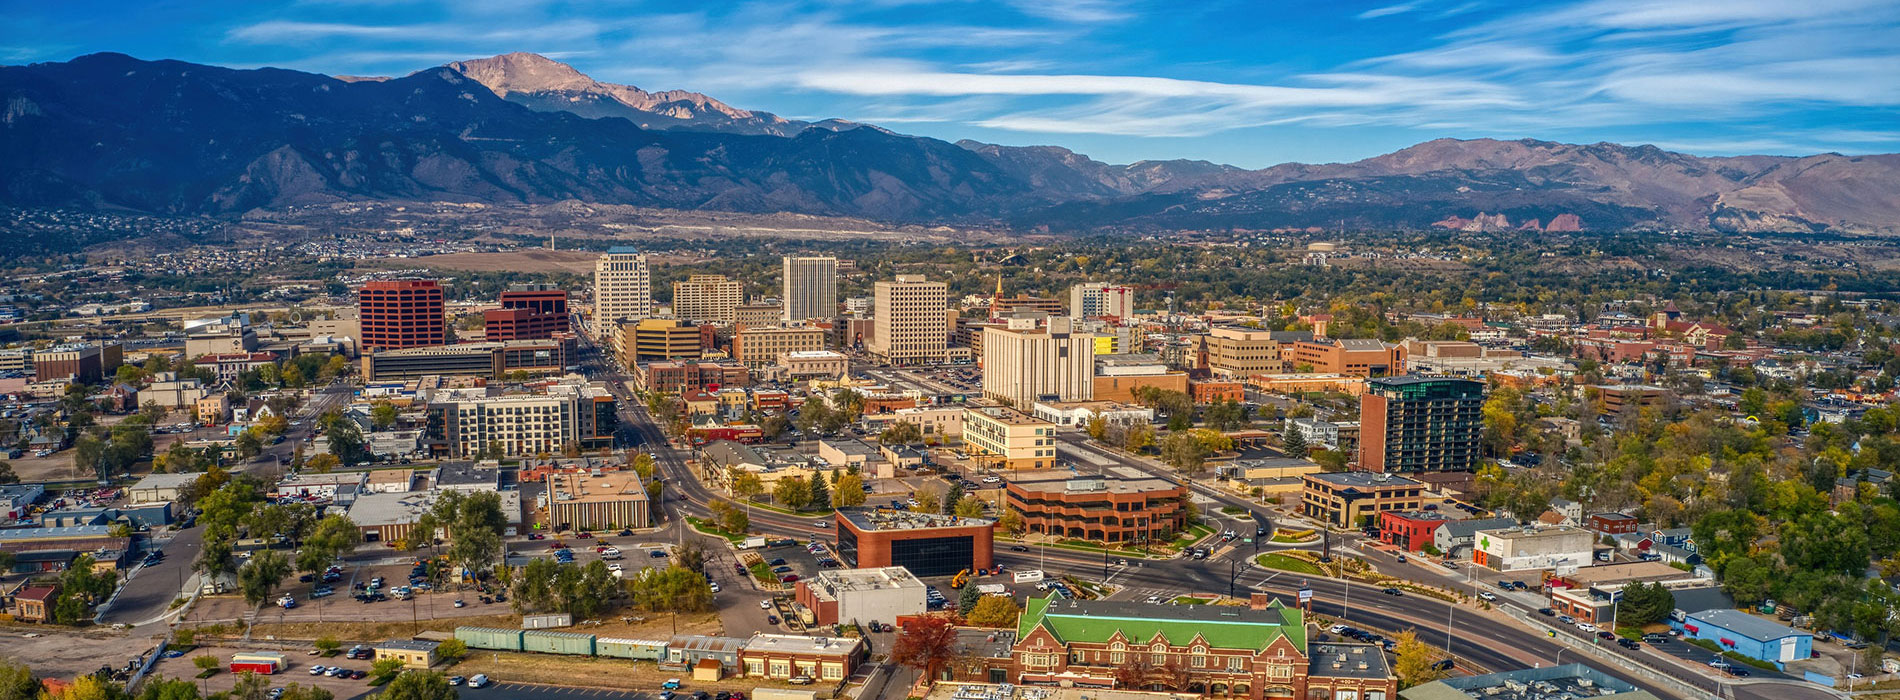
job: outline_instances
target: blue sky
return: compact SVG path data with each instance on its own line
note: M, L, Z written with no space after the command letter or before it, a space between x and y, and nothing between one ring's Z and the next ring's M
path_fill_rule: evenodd
M0 64L53 61L102 50L239 67L276 66L333 74L396 75L458 59L529 50L568 62L599 80L704 92L736 106L809 119L832 117L875 123L905 133L1017 145L1059 144L1108 162L1192 157L1257 168L1285 161L1330 162L1366 158L1436 137L1536 138L1572 142L1648 143L1700 155L1900 152L1900 3L1893 0L1575 0L1564 2L1465 0L1314 1L1302 0L782 0L763 2L600 0L149 0L144 2L0 0Z

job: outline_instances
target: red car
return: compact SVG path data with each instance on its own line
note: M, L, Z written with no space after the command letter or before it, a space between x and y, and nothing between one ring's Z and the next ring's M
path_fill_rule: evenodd
M594 536L589 532L580 532L575 536L579 539L590 539Z
M783 583L793 583L799 581L800 577L794 574L782 576L779 580Z

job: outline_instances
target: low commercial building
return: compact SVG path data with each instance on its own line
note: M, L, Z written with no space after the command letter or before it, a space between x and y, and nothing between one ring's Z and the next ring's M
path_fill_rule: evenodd
M355 471L325 473L307 472L284 477L271 490L268 495L274 498L295 497L310 499L335 500L341 490L346 488L360 492L367 477L367 472Z
M346 513L362 534L364 542L399 542L408 539L418 517L432 509L441 492L432 490L406 492L364 493L354 497ZM503 514L507 524L506 535L513 535L524 522L520 490L499 491Z
M1588 528L1600 535L1614 536L1620 534L1636 533L1640 523L1636 517L1625 514L1613 512L1592 513L1587 519L1585 523Z
M552 338L536 340L515 340L422 347L366 353L361 360L365 382L415 379L432 375L467 376L494 379L513 373L546 374L564 372L573 352L573 338Z
M636 471L592 473L570 472L549 474L547 482L549 521L556 529L564 527L580 530L593 530L644 527L650 524L650 506L645 484Z
M823 438L819 443L819 456L832 468L846 468L855 466L858 471L875 473L874 465L882 458L877 449L860 440L846 437Z
M1001 469L1045 469L1057 466L1057 454L1054 424L1028 415L1015 409L1001 406L969 406L964 409L963 439L965 450L984 466Z
M1307 651L1309 659L1304 697L1331 700L1385 700L1397 697L1399 680L1387 662L1381 646L1369 644L1328 643L1310 645Z
M1501 517L1454 520L1446 523L1434 532L1434 545L1444 554L1462 559L1465 552L1475 545L1477 531L1512 527L1517 525L1518 521L1512 518Z
M1157 354L1114 354L1096 356L1092 392L1093 399L1128 403L1135 401L1135 392L1144 387L1188 393L1188 374L1180 371L1171 371Z
M1567 665L1515 670L1489 674L1445 679L1423 684L1398 692L1397 697L1403 700L1550 700L1554 698L1591 698L1595 700L1659 700L1655 695L1586 665L1573 662Z
M197 473L159 473L146 476L129 488L127 494L130 503L167 503L179 500L181 492L193 484L204 475L201 471Z
M1631 584L1642 583L1666 583L1672 587L1708 582L1705 578L1660 562L1633 562L1583 567L1571 573L1548 576L1544 582L1550 607L1559 614L1569 615L1579 621L1593 623L1610 621L1616 592Z
M1360 527L1376 523L1378 514L1390 511L1419 511L1422 505L1423 483L1399 476L1366 472L1311 473L1303 477L1302 514L1340 527Z
M995 521L981 518L965 518L878 508L874 509L840 509L835 515L838 537L837 546L845 564L852 568L872 568L900 566L921 577L948 576L964 570L994 567L993 552Z
M1543 569L1560 569L1588 566L1592 561L1596 536L1588 530L1569 526L1540 528L1524 527L1477 531L1472 563L1503 572Z
M1187 487L1161 478L1108 475L1078 475L1068 470L1028 471L1012 475L1005 487L1007 507L1022 515L1028 532L1108 543L1147 541L1169 542L1186 526Z
M1595 385L1589 388L1596 392L1601 400L1600 413L1607 415L1614 415L1630 410L1660 406L1666 399L1668 391L1662 387L1650 385Z
M810 350L781 353L777 358L777 364L785 368L785 376L794 380L819 377L836 379L845 376L849 369L849 357L843 353L827 350Z
M19 588L8 596L10 604L6 610L15 620L36 623L46 623L53 621L53 607L58 598L59 588L56 584L27 585L23 581Z
M965 408L958 406L920 406L884 413L864 416L863 420L872 431L880 431L895 422L904 421L918 426L926 443L935 444L962 438Z
M415 639L402 640L388 640L374 645L375 659L379 661L392 658L400 661L404 668L417 669L428 669L438 661L437 650L441 642Z
M1435 547L1437 530L1450 521L1448 517L1439 513L1427 511L1412 512L1386 511L1379 514L1378 525L1381 541L1411 552L1423 551L1427 546Z
M1316 339L1292 343L1286 356L1291 367L1309 372L1365 377L1385 377L1404 373L1406 353L1404 347L1374 339Z
M1299 374L1257 374L1249 377L1246 382L1255 389L1267 393L1289 395L1319 392L1342 393L1352 396L1363 394L1366 385L1364 378L1331 373Z
M885 567L873 569L821 570L811 578L797 582L794 599L814 612L820 625L878 622L894 622L898 617L925 613L927 609L927 587L907 569L900 567Z
M1786 663L1810 658L1813 637L1811 633L1793 628L1736 609L1717 609L1686 614L1681 621L1671 621L1671 626L1681 631L1686 638L1711 640L1727 651L1733 651L1747 657L1771 663L1778 668L1784 668Z
M863 638L842 636L816 637L760 633L754 635L740 647L739 656L745 677L780 679L805 678L820 683L836 685L851 675L858 665L868 656Z
M1038 401L1033 407L1035 417L1056 425L1067 426L1084 426L1095 417L1099 416L1110 424L1129 425L1153 423L1155 416L1154 409L1144 406L1106 401L1054 402Z
M742 387L751 384L750 372L746 366L728 361L673 360L652 362L636 366L634 374L636 384L642 391L673 394L681 394L697 391L709 391L724 387Z

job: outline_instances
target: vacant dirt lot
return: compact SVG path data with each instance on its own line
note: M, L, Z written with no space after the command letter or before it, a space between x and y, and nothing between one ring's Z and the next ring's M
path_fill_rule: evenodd
M456 253L422 257L374 261L379 266L420 267L467 270L480 272L509 271L528 273L554 273L591 274L594 262L600 254L594 252L562 250L524 249L505 253Z
M154 647L158 640L148 637L135 637L105 629L80 631L57 627L8 624L0 627L0 657L29 666L41 677L69 678L98 670L103 665L117 668ZM83 649L86 653L75 653L75 649Z

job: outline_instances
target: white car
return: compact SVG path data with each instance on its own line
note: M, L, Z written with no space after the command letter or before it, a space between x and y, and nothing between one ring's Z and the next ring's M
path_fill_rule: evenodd
M709 586L711 591L715 593L721 592L721 586L716 582L709 582Z
M1349 626L1342 624L1334 624L1328 628L1328 631L1333 634L1339 634L1346 630Z
M605 565L609 571L620 571L623 567L617 562L609 562Z
M818 520L813 523L814 527L821 528L829 528L829 522L824 520Z
M1161 602L1160 596L1156 595L1152 595L1147 598L1145 602L1152 604L1157 604Z
M1575 625L1578 630L1587 633L1593 633L1597 632L1597 628L1594 624L1582 622L1580 622Z
M1489 591L1483 591L1479 593L1479 597L1483 600L1488 601L1496 601L1497 597L1495 594Z
M773 606L771 600L760 600L759 607L763 610L770 610Z

